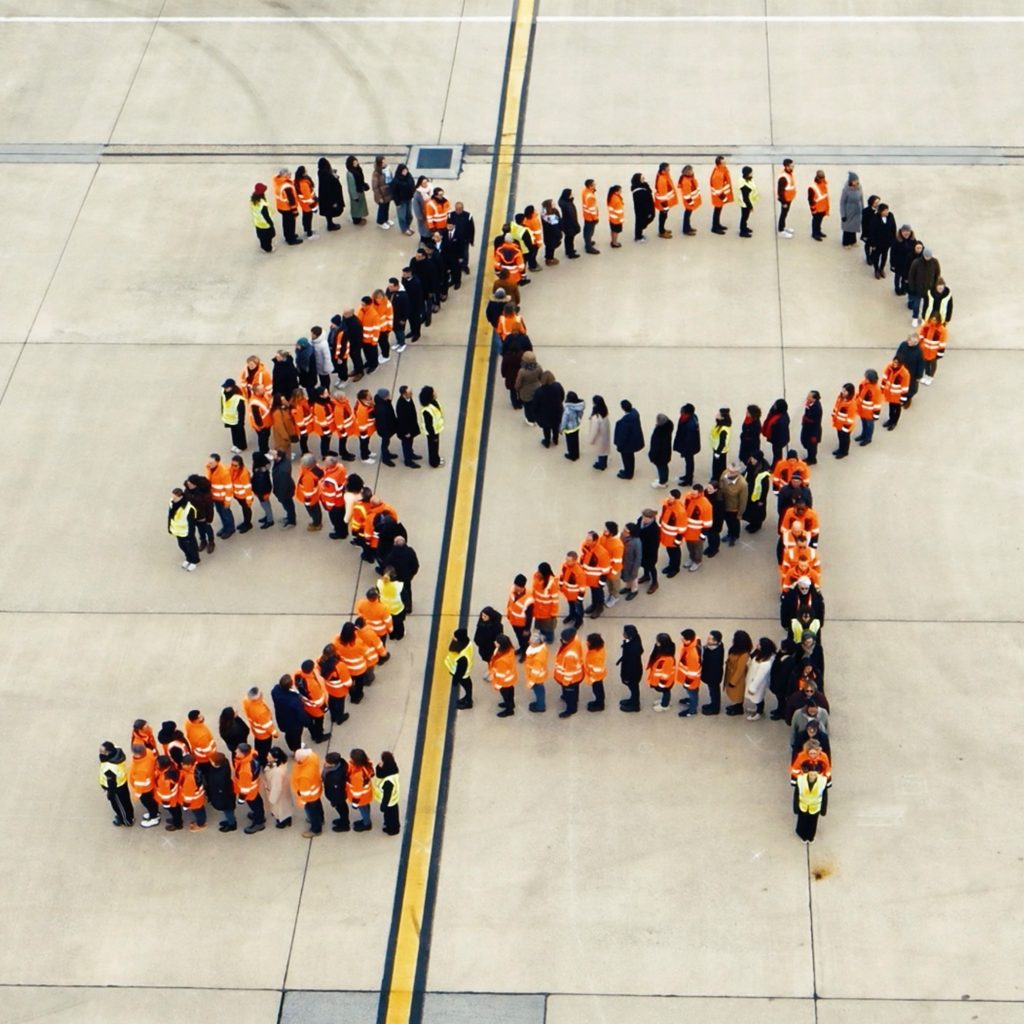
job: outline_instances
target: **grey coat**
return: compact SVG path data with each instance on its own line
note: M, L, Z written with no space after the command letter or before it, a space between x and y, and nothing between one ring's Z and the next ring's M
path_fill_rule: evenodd
M863 191L861 185L853 186L846 184L842 189L839 212L843 231L856 234L860 232L864 202Z
M637 578L641 562L642 549L640 540L636 537L631 537L624 542L623 559L621 574L622 582L630 582Z

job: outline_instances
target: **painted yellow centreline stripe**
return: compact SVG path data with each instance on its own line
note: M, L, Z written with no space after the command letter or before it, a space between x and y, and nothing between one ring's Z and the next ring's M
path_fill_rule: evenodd
M463 432L460 458L453 470L456 475L448 557L438 623L433 678L427 714L403 896L398 913L398 925L386 1016L386 1024L411 1024L416 977L441 788L451 683L444 665L452 630L458 628L463 597L471 582L467 577L468 541L480 498L476 488L476 477L483 447L484 415L493 331L485 316L489 274L481 272L476 283L478 315L470 358L470 373L464 408ZM520 0L515 12L503 99L503 110L491 197L481 247L488 246L507 219L532 25L537 0Z

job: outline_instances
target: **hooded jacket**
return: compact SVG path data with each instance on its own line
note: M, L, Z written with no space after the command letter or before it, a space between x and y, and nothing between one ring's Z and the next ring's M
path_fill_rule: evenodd
M127 761L124 752L121 748L116 748L112 754L103 758L102 765L123 765ZM118 787L117 780L117 774L113 771L104 771L102 774L106 781L106 792L111 795L115 793Z
M693 456L700 452L701 448L700 428L697 414L681 414L677 424L673 448L678 453L684 456Z
M299 375L293 359L289 353L283 358L278 357L273 360L272 367L272 385L274 395L290 397L299 386Z
M333 360L327 338L322 332L319 337L310 341L314 352L316 371L319 375L329 375L333 369Z

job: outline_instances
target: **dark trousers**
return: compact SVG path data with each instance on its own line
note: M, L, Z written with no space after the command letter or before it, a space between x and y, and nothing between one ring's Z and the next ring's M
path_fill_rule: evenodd
M893 270L893 284L895 294L899 296L905 295L907 291L907 278L905 270Z
M343 538L348 536L348 528L344 518L344 508L340 506L328 510L328 515L332 528L332 536L339 538Z
M499 689L500 699L499 707L504 710L515 710L515 689L513 685L509 687L504 687Z
M902 410L902 405L899 403L888 403L889 414L889 418L888 422L891 429L895 427L899 422Z
M530 636L530 630L525 626L512 626L514 633L518 642L518 655L523 656L529 644Z
M294 501L292 498L283 499L279 498L279 501L285 514L286 522L294 525L296 521L296 509Z
M311 524L315 526L322 526L322 512L318 504L304 506L311 521Z
M194 533L190 533L188 536L176 538L179 546L184 555L186 560L191 564L198 564L200 560L196 538Z
M172 827L173 826L180 829L183 824L183 808L179 805L164 808L167 812L170 818Z
M147 817L159 817L160 810L152 790L151 792L139 794L139 800L143 807Z
M318 743L323 742L325 738L324 727L324 715L316 716L310 715L308 721L308 728L311 738Z
M399 808L397 804L392 804L382 810L383 824L383 830L385 834L392 835L396 835L400 833L400 829Z
M256 228L256 233L261 249L266 252L272 252L272 240L275 234L275 230L272 226L271 228Z
M265 766L273 743L272 737L258 738L253 737L253 745L256 753L257 759L261 765Z
M382 225L388 222L390 209L390 202L377 204L376 222L378 225Z
M682 227L683 233L687 234L692 230L691 221L692 210L688 209L684 209Z
M666 209L658 212L658 227L659 235L666 231L666 227L668 214L668 210Z
M850 446L851 432L848 430L839 430L837 433L837 438L838 442L837 447L838 454L848 454Z
M392 435L378 434L380 441L380 454L381 458L384 463L394 463L394 454L390 448L390 443Z
M413 446L413 438L406 436L400 438L403 460L407 466L414 464L417 456Z
M574 713L578 710L579 692L579 684L577 683L562 687L562 699L565 704L565 712Z
M576 255L575 244L575 239L578 232L572 234L566 233L564 236L564 242L566 254L569 258Z
M250 816L253 824L264 824L266 820L265 809L264 803L261 795L258 792L253 799L247 801Z
M574 601L570 601L568 604L566 620L569 624L573 624L578 628L582 626L584 619L584 614L582 596Z
M279 211L282 223L282 230L286 243L293 244L297 240L296 229L296 213L289 211Z
M764 503L749 503L743 517L747 523L747 532L751 533L755 533L759 531L766 517L766 508Z
M740 529L740 521L738 512L734 511L725 511L724 516L728 539L734 540L739 537Z
M639 709L639 682L622 680L623 684L627 688L628 694L627 698L619 702L622 709Z
M302 743L302 737L303 727L300 726L296 728L283 730L286 743L289 749L293 752L301 747Z
M231 534L235 531L235 526L234 517L229 505L215 502L214 506L220 522L222 535L227 536Z
M741 208L740 223L739 227L741 235L746 235L751 233L749 230L748 223L752 208L745 206Z
M557 446L559 435L559 428L544 424L542 428L543 441L546 442L546 446Z
M379 363L378 346L373 344L362 342L362 357L365 373L373 373L378 367Z
M721 219L722 207L715 206L713 207L712 226L712 231L722 231Z
M427 434L426 438L428 453L428 462L430 466L435 468L439 467L441 463L439 451L439 435L435 434Z
M816 462L818 449L818 441L809 442L809 441L804 443L808 464L813 464Z
M872 257L871 261L877 273L884 274L889 252L888 248L877 248L872 251Z
M214 531L211 523L197 520L196 527L199 543L208 545L214 542Z
M378 345L380 356L383 358L389 358L390 354L390 332L382 332L379 336L378 341Z
M694 455L690 454L683 454L684 468L684 472L679 481L680 484L687 486L691 485L693 481L694 469Z
M789 211L790 211L791 203L780 203L780 210L777 229L780 233L786 229L786 223Z
M674 575L679 573L681 564L681 547L674 545L667 548L668 563L666 572L670 572Z
M620 454L622 462L624 475L628 479L632 479L635 472L635 453L631 451L620 450Z
M403 607L402 612L393 613L392 617L393 621L393 630L390 636L390 640L398 641L404 638L405 632L405 626L406 612Z
M712 457L710 479L715 482L720 478L726 467L726 453L714 453Z
M714 682L706 682L708 693L708 702L703 706L709 713L719 713L721 704L721 681Z
M307 237L311 237L313 234L313 211L303 211L301 215L302 226L304 232Z
M568 458L572 461L578 460L580 452L579 445L579 429L573 431L569 431L564 434Z
M538 256L540 251L539 246L535 245L532 240L532 235L526 235L527 249L525 253L525 261L529 270L538 270ZM464 270L468 270L468 261L464 261L462 265Z
M599 583L598 585L590 587L591 602L590 609L603 609L605 605L604 592L603 586Z
M262 454L266 455L269 451L270 431L270 426L266 428L256 431L258 451Z
M321 800L317 799L304 805L304 810L309 827L309 831L319 835L322 832L324 820L324 809Z
M705 553L709 556L713 556L718 553L721 541L720 528L717 530L713 528L707 532L706 538L707 545Z
M844 231L842 234L842 243L843 247L850 247L855 245L857 240L856 232L852 232ZM870 263L871 261L870 257L868 254L868 248L865 244L866 262Z
M339 801L330 800L330 804L335 812L336 817L332 823L332 831L341 832L345 832L350 831L350 812L348 804L342 791Z
M658 482L661 484L667 483L668 477L669 463L654 462L657 473Z
M593 699L587 704L588 710L603 710L605 703L605 691L603 681L598 680L592 683Z
M328 696L328 706L332 724L341 724L345 718L345 705L346 697Z
M822 213L812 213L812 224L811 228L812 238L817 239L821 237L824 237L821 229L823 221L825 215Z
M658 579L658 570L655 563L648 564L641 562L642 574L639 582L649 582L656 583Z
M583 225L583 237L585 250L589 251L595 248L594 246L593 239L597 224L593 221L585 221Z
M247 443L246 426L243 417L239 423L228 425L231 435L232 445L243 451L247 449Z
M811 843L815 838L819 815L798 811L795 831L800 838Z
M107 797L114 815L114 821L123 826L131 826L134 822L134 812L128 786L124 784L115 788L112 792L108 790Z

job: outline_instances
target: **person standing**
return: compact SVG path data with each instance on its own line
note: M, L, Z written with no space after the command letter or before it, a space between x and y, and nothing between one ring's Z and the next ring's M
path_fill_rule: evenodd
M420 412L423 431L427 441L428 457L428 463L433 469L445 465L445 460L440 457L439 450L440 435L444 427L443 414L434 390L430 385L421 388L419 394Z
M743 702L746 685L747 668L753 647L753 643L748 633L738 629L734 634L732 642L726 657L724 677L724 688L726 697L729 702L724 712L731 717L743 713Z
M250 482L255 498L259 501L263 512L263 517L258 521L261 529L267 529L273 526L274 520L272 506L269 499L273 492L273 488L270 470L270 463L266 456L256 452L253 456L252 462L253 468L251 475Z
M643 654L645 650L635 625L628 624L623 627L623 638L620 650L620 656L616 663L620 671L620 680L627 690L627 697L619 701L620 710L626 712L640 712L639 686L644 674Z
M530 636L526 646L523 659L527 683L530 687L533 698L527 709L531 712L540 713L546 712L546 691L545 686L549 673L549 659L550 649L542 634L535 630Z
M585 404L573 390L566 395L560 427L565 438L566 450L564 457L570 461L579 461L579 437Z
M288 674L282 676L272 689L271 694L276 720L290 750L296 751L302 744L302 733L308 724L308 720L304 710L302 698L296 690L292 676Z
M899 421L904 403L909 391L910 373L895 356L886 367L883 373L881 384L882 397L888 404L888 419L882 424L884 428L891 431L895 429Z
M682 225L682 232L684 236L694 236L698 232L692 227L691 220L692 214L703 204L699 186L691 164L687 164L683 168L677 184L681 198L684 211Z
M662 503L658 516L659 544L666 549L667 563L663 574L668 578L674 578L680 572L681 552L680 543L687 524L687 513L681 500L681 492L674 488Z
M233 762L235 781L235 793L238 798L245 801L249 808L248 816L251 822L243 830L245 834L251 835L264 830L266 821L264 804L260 794L259 777L260 765L253 750L248 743L241 743L233 755Z
M849 454L850 440L858 405L853 384L847 381L842 387L833 406L832 417L832 424L837 433L837 447L833 452L833 456L838 459L846 458Z
M654 219L655 209L653 194L650 186L641 173L635 173L631 180L631 190L634 212L634 242L646 242L644 232Z
M262 454L268 454L272 424L271 411L271 398L267 389L263 385L257 384L252 387L248 402L248 422L256 436L258 451Z
M566 718L576 714L578 709L579 687L584 677L583 648L574 628L570 627L562 630L560 637L561 642L554 661L554 681L562 687L562 697L565 707L559 714L558 718Z
M657 520L657 513L652 509L644 509L639 520L631 530L636 534L641 546L641 566L643 573L637 581L639 585L649 581L648 594L654 594L659 589L657 562L660 550L662 533L660 524Z
M721 691L724 669L724 647L722 633L717 630L711 630L704 644L701 660L701 682L708 688L708 702L701 707L702 715L716 715L720 713Z
M412 201L416 191L416 182L406 164L402 163L396 166L394 177L390 184L391 197L394 202L399 227L404 235L411 236L415 233L412 227Z
M839 212L842 230L842 247L851 247L857 244L858 232L862 230L863 208L864 198L858 175L851 170L841 192ZM814 186L812 186L809 195L814 192ZM812 201L812 214L814 211L814 206ZM815 182L819 181L816 176Z
M341 226L334 223L334 219L341 216L345 208L343 190L337 172L326 157L321 157L318 161L318 169L317 192L319 199L319 208L321 216L326 220L326 231L333 231L340 230Z
M547 643L553 644L559 606L559 580L549 563L541 562L534 573L531 584L531 596L534 618L534 624L537 630L541 632Z
M190 572L195 570L200 560L196 537L196 509L181 488L174 488L171 493L171 498L168 511L168 532L175 538L184 557L181 567Z
M748 498L748 485L738 464L732 463L720 478L718 486L727 533L726 542L732 548L739 538L741 520L746 510Z
M280 168L277 175L273 179L273 189L276 208L281 218L284 238L288 245L302 244L302 239L298 238L296 232L296 222L299 209L295 185L287 168Z
M893 273L893 283L895 295L904 297L907 293L907 280L911 263L914 257L917 241L912 228L909 224L904 224L898 230L890 252L890 268Z
M710 192L713 211L712 232L721 235L727 233L727 228L721 224L721 217L724 206L734 201L730 173L724 156L720 155L715 158L715 165L710 178Z
M565 390L550 371L545 371L542 377L541 384L534 397L533 409L536 422L542 431L542 444L545 448L558 447L559 433L563 417Z
M584 616L583 597L586 581L586 576L581 565L576 551L568 551L560 568L559 579L560 590L567 603L567 615L563 620L563 624L569 624L577 628L582 627Z
M830 208L828 188L828 183L824 171L819 169L816 173L814 180L808 189L807 195L811 216L811 237L815 240L822 241L827 237L821 229L824 218L828 216Z
M951 321L953 313L953 295L942 277L938 277L934 287L925 295L921 317L921 323L935 322L945 327Z
M488 677L493 687L500 697L499 708L497 717L509 717L515 715L515 687L518 681L518 665L514 646L507 635L501 633L495 638L492 648L492 653L488 659ZM497 620L500 629L500 615Z
M947 341L947 329L937 315L926 320L921 326L918 333L920 354L923 364L923 374L919 382L925 386L931 386L937 369L937 362L944 357Z
M923 248L920 254L911 263L908 274L908 304L911 310L912 326L917 327L922 315L922 306L927 296L936 286L941 276L940 263L929 248Z
M683 486L689 486L693 483L694 463L695 456L701 451L700 426L694 407L691 403L687 403L681 407L677 424L673 449L683 457L684 463L684 472L676 481Z
M820 399L820 393L816 390L811 390L806 397L804 410L801 420L800 444L805 448L807 465L817 465L817 452L822 436L822 429L823 411Z
M787 227L787 218L796 194L796 190L793 160L788 158L783 161L782 170L777 181L776 193L780 211L778 221L777 230L780 237L793 238L793 231Z
M583 236L585 252L589 254L598 254L601 252L596 247L593 240L597 225L600 219L594 179L586 179L581 195L583 218Z
M403 584L402 597L406 616L411 615L413 611L412 581L419 571L420 566L416 552L408 543L406 537L399 533L394 539L393 545L384 560L385 567L389 566L395 570L395 579Z
M475 627L473 641L482 662L489 663L494 653L498 638L502 635L503 631L501 614L491 606L485 606L480 613Z
M710 481L717 481L720 477L726 466L729 448L732 424L730 408L721 408L715 419L715 423L710 432L710 438L712 446L712 459L710 477Z
M219 751L212 755L208 763L198 766L197 771L197 780L201 781L206 799L213 808L222 813L222 819L218 826L220 833L237 831L235 808L236 795L234 789L230 766L225 755Z
M193 820L188 827L191 832L205 831L207 819L205 790L202 780L201 763L193 754L185 754L182 759L180 774L180 780L183 810L187 810L192 814Z
M681 643L678 651L676 680L684 689L684 696L678 703L683 706L677 717L683 718L697 716L702 673L701 663L702 659L702 645L694 629L686 629L681 632Z
M460 687L462 692L456 706L460 710L472 709L473 705L473 689L471 676L473 649L467 631L461 628L454 631L445 660L445 665L451 677L453 690Z
M264 252L269 253L273 251L273 239L276 235L276 231L266 198L267 186L263 183L255 183L250 199L251 217L260 246Z
M296 170L294 180L298 205L301 212L301 220L304 233L307 239L316 237L316 233L313 229L313 216L318 207L318 200L314 184L304 165L300 165Z
M554 266L560 263L555 254L562 241L562 231L561 216L552 199L545 199L542 204L542 234L544 246L545 266Z
M383 821L382 831L387 835L400 835L399 803L400 793L399 771L393 754L389 751L383 751L380 756L380 761L374 769L373 790L374 798L379 804Z
M351 154L345 161L350 214L353 224L363 227L367 222L368 208L365 193L370 190L370 186L366 183L364 173L357 158Z
M246 412L244 395L233 378L228 378L223 382L220 400L221 420L224 426L230 431L232 444L231 451L236 454L247 449L247 441L245 427L245 416Z
M373 401L373 418L375 429L381 441L380 456L382 464L389 467L394 467L396 463L394 456L390 449L390 442L397 432L397 415L391 399L390 391L386 388L381 388L376 391Z
M272 454L272 465L271 470L273 494L281 505L285 513L285 518L282 523L283 528L293 528L296 524L296 512L294 498L296 491L295 483L292 477L290 461L284 450L276 449Z
M131 800L125 754L110 741L104 741L99 748L99 783L104 792L113 812L112 824L116 827L131 827L134 823L134 812Z
M622 185L615 184L608 190L606 203L609 223L611 248L621 248L620 236L622 232L625 218L624 201L622 195Z
M648 459L655 467L657 471L657 478L652 483L651 487L664 489L668 487L668 474L672 451L673 425L666 415L659 413L656 417L656 424L652 431L648 451Z
M771 670L776 654L776 646L770 638L761 637L748 663L744 694L745 717L749 721L760 720L763 716L765 701L771 675Z
M751 166L744 166L741 171L742 177L739 190L741 215L739 236L743 238L749 238L753 236L753 232L749 228L749 218L752 212L753 208L759 197L759 193L753 180L753 171Z
M918 332L911 332L907 337L898 347L895 356L909 372L910 380L904 407L909 408L919 389L919 384L925 372L925 360L921 349L920 340Z
M631 601L636 598L638 591L638 579L640 572L642 553L641 540L636 536L635 529L631 524L625 524L620 535L623 546L621 577L621 582L625 588L625 601ZM653 558L657 558L656 551Z
M279 735L269 708L266 703L259 688L254 686L247 691L247 695L242 701L243 714L251 730L257 757L261 765L265 765L274 739Z
M672 686L674 685L677 668L675 657L675 649L671 636L666 633L659 633L647 661L647 683L659 696L652 706L655 712L663 712L669 710Z
M141 804L144 811L141 823L142 828L154 827L160 823L160 810L155 796L156 784L157 756L155 751L140 743L132 743L132 760L128 767L128 783L132 793Z
M233 756L239 745L248 739L250 730L247 722L237 715L233 707L227 706L221 710L218 721L218 733Z
M346 793L350 806L359 813L360 820L353 824L352 830L358 832L368 831L372 829L370 806L373 794L372 781L374 777L374 769L365 751L360 748L350 750L346 788Z
M334 809L336 816L330 825L333 832L350 832L350 817L346 793L348 769L348 764L337 751L332 751L325 754L322 778L324 794L328 804Z
M592 401L592 406L589 421L589 431L588 440L595 452L595 461L592 468L603 471L607 468L611 437L611 428L608 409L604 398L599 395L594 395Z
M872 262L876 279L885 279L885 267L889 260L889 256L896 239L896 226L894 216L891 212L888 204L880 203L869 235L869 240L872 256Z
M772 473L762 455L759 454L748 459L745 474L748 490L748 500L745 513L742 518L747 523L746 532L753 534L759 531L766 517L767 500L771 490Z
M659 238L667 239L673 237L673 233L667 228L667 220L670 209L678 203L678 195L673 184L669 164L663 161L659 166L656 177L654 189L654 205L658 215L658 232Z
M377 205L376 220L377 226L384 230L390 229L394 222L389 219L390 207L393 198L391 186L394 176L388 165L386 157L379 155L375 157L373 172L371 176L372 194Z
M790 420L787 400L780 398L772 404L761 432L772 448L772 467L779 462L788 446L790 439Z
M311 659L305 659L293 677L294 686L300 697L309 733L313 742L318 744L327 742L332 734L323 730L328 705L326 689L317 669L316 663Z
M861 446L866 446L872 443L875 422L881 415L882 394L877 371L869 368L865 372L857 390L857 413L861 423L861 433L855 440Z
M180 831L183 827L183 800L180 783L181 775L179 767L173 758L165 754L156 758L156 780L155 795L158 805L169 812L170 821L164 828L170 832Z
M270 748L266 766L261 770L260 777L261 796L275 821L275 829L291 828L292 823L293 805L288 773L288 754L279 747Z
M574 259L579 258L579 253L575 251L575 238L580 232L580 222L571 188L565 188L560 195L558 205L561 221L561 226L567 259Z
M517 574L510 589L506 604L506 616L518 642L518 654L520 662L524 661L527 648L530 642L531 626L533 617L532 598L527 588L527 580L524 574Z
M323 788L320 759L314 752L306 748L300 748L295 751L295 763L292 770L291 787L297 803L302 806L307 820L307 829L303 833L303 838L312 839L322 834L324 819L324 810L322 802Z
M827 813L827 796L828 780L825 775L815 771L800 773L793 781L794 790L793 809L797 817L795 831L805 844L813 842L815 837L819 818Z
M235 521L230 506L233 496L233 489L229 469L221 463L220 455L212 452L205 466L206 476L210 483L213 502L221 524L221 530L216 534L220 539L227 539L235 533Z
M229 467L232 486L232 496L240 505L243 520L242 525L238 527L238 532L242 534L252 531L252 506L254 498L250 475L240 455L233 455Z
M623 399L620 404L623 415L615 424L613 438L614 444L621 458L623 467L616 475L621 479L632 479L635 472L635 454L644 449L644 437L639 415L628 400Z
M872 238L873 227L877 216L877 209L881 199L876 195L870 195L863 209L860 224L861 238L864 243L865 262L870 265L873 263Z
M605 708L605 694L604 681L607 674L605 645L603 637L597 633L591 633L586 638L586 649L584 655L584 681L591 686L593 696L586 706L587 712L602 712Z
M470 264L470 249L475 243L475 222L473 216L464 206L463 202L457 201L449 216L449 235L450 251L457 267L457 273L453 274L454 289L460 288L461 275L469 275L471 271ZM534 245L533 236L527 231L534 263L530 269L542 269L535 265L537 249Z

